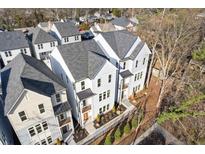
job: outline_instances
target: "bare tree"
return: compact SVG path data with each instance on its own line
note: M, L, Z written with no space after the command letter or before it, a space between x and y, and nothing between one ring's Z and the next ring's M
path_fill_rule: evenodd
M200 33L200 25L199 21L195 19L196 15L196 11L189 9L180 9L174 11L171 9L165 9L161 10L157 10L157 13L152 14L151 19L143 24L147 24L147 28L149 29L147 33L148 38L144 38L148 41L147 42L151 47L153 55L151 62L151 65L155 58L159 62L161 70L162 75L161 84L161 88L157 105L158 112L160 110L163 97L167 90L172 86L173 82L177 77L179 81L182 76L182 72L184 72L184 69L189 61L189 57L191 54L191 52L198 42L200 42L199 31ZM149 66L153 68L153 65ZM145 29L142 31L145 32Z

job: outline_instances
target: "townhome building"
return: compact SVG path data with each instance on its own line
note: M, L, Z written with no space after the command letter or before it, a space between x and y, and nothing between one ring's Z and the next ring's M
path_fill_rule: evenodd
M53 50L58 44L58 43L57 39L52 36L52 35L48 33L50 32L46 32L42 29L38 27L35 28L29 31L28 36L29 42L31 49L32 52L35 58L36 58L43 61L49 68L51 68L50 61L50 55Z
M13 131L9 121L8 120L6 116L4 116L3 103L2 97L0 94L0 145L12 145L14 144L14 140Z
M81 35L78 29L74 24L75 23L69 22L55 22L52 27L51 30L58 40L59 44L60 45L72 43L79 42L81 41Z
M116 88L117 94L118 92L117 102L120 102L126 100L135 92L135 93L143 89L145 84L146 79L149 60L151 52L146 44L147 43L142 42L140 38L134 35L126 30L118 30L120 31L115 31L104 33L102 33L98 35L94 38L95 40L104 52L106 56L110 59L110 62L118 68L117 83L118 81Z
M14 58L20 53L26 54L27 55L31 55L28 42L25 37L23 32L21 31L8 31L4 32L1 32L0 35L0 56L2 60L4 66L6 65Z
M116 80L116 74L117 68L112 64L108 60L104 53L94 40L85 41L64 45L58 47L54 49L51 55L51 63L53 71L62 79L67 86L69 97L69 102L71 102L72 110L73 115L77 122L83 127L90 124L95 120L98 115L105 113L109 111L114 107L116 94L115 92Z
M137 23L132 20L129 19L123 16L122 17L116 18L110 22L113 24L117 30L124 30L135 31L136 29L136 27Z
M33 57L22 54L18 54L1 72L2 86L2 91L4 103L3 105L4 109L4 115L8 117L9 121L13 128L21 144L29 145L30 144L37 145L56 144L56 142L61 141L67 144L72 143L73 139L73 123L71 115L71 108L67 99L67 94L66 89L62 81L41 61Z

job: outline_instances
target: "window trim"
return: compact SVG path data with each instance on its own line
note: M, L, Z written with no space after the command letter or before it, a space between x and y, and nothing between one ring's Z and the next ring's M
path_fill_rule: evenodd
M111 83L112 79L112 75L110 74L109 73L108 79L108 83Z
M84 90L85 88L85 81L81 81L81 90Z
M38 108L40 113L41 114L45 113L45 108L43 102L42 104L38 104ZM42 108L39 107L42 105Z
M138 66L138 60L136 60L135 64L135 68L139 67Z
M41 124L37 124L37 125L35 125L36 132L39 134L43 132L42 127L41 127ZM41 128L39 129L39 128ZM39 131L40 130L40 131Z
M97 81L97 87L100 87L101 85L101 81L100 77Z
M100 93L99 96L99 101L100 103L103 99L102 100L103 96L102 98L102 93Z
M56 102L58 103L62 102L61 94L60 93L56 93L55 96ZM57 98L57 96L58 96L58 97Z
M45 131L48 130L48 124L47 121L43 121L41 124L42 124L43 129ZM45 127L45 125L47 126ZM46 128L46 129L45 129Z
M29 129L28 127L28 131L31 138L32 137L36 135L36 131L35 131L34 127L30 127ZM33 136L30 131L32 129L34 133Z
M26 114L25 111L22 111L18 112L19 117L21 118L20 119L22 122L27 120L28 119ZM20 112L21 114L23 112L24 113L24 117L27 119L23 120L22 119L21 117L23 116L20 116Z

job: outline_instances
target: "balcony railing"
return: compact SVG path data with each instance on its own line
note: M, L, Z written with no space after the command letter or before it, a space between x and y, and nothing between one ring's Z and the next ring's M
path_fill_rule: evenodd
M70 117L69 117L61 121L59 121L59 123L60 127L67 124L71 122L71 121Z
M82 113L86 112L87 111L91 110L91 105L88 105L82 108Z

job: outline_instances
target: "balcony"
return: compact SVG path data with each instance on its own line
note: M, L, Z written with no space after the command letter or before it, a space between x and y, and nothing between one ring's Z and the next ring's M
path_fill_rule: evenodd
M86 112L87 111L91 110L91 105L88 105L82 108L82 113Z
M128 88L128 84L123 84L122 87L122 89L124 89Z
M71 121L70 117L69 117L61 121L59 121L60 128L61 127L71 122Z

